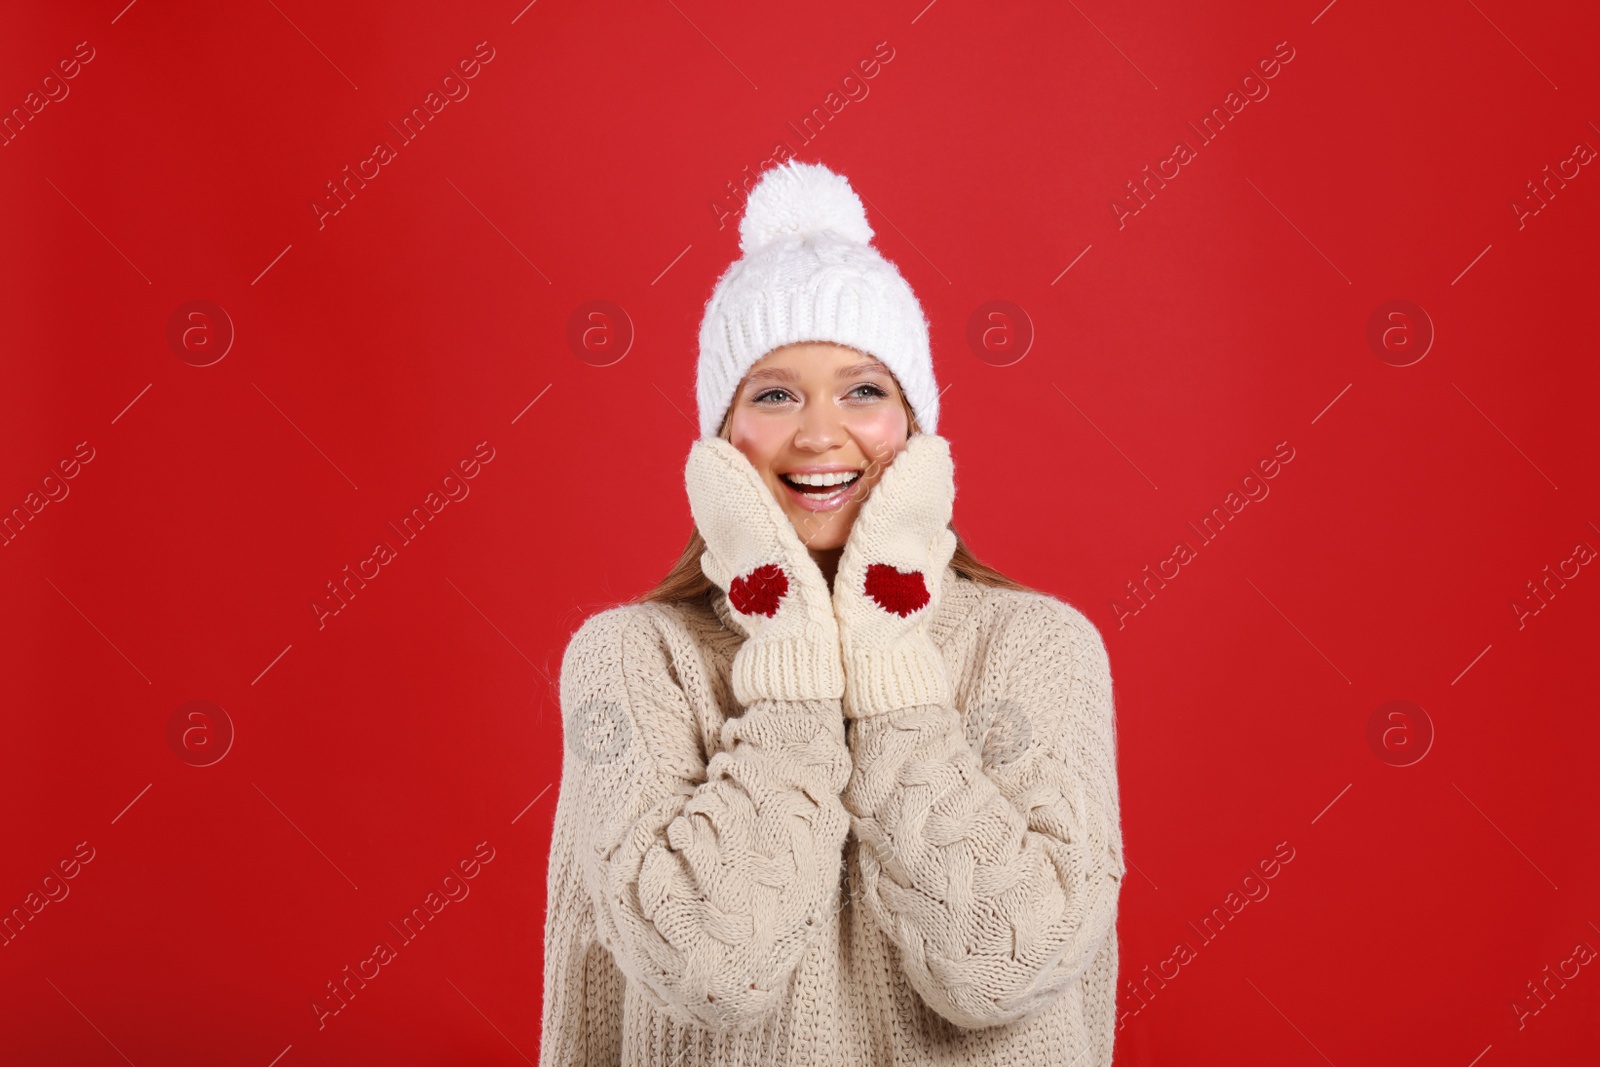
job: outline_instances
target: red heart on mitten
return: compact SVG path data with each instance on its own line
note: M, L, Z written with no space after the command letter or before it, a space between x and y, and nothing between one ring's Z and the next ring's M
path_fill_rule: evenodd
M931 600L921 571L902 572L892 566L874 562L868 567L864 585L865 594L885 610L903 617L926 606Z
M775 614L782 598L788 590L788 579L782 568L775 564L768 564L757 568L747 575L732 579L728 593L728 599L733 608L742 614L751 615L758 614L769 618Z

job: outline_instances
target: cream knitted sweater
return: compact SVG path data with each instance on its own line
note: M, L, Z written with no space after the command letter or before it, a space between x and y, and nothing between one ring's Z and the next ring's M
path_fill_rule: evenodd
M1100 633L1077 609L1051 597L976 584L948 568L930 632L947 669L954 706L913 705L848 723L834 700L735 702L729 674L742 638L723 590L713 589L704 603L622 605L588 618L566 648L560 680L566 747L549 860L540 1067L932 1064L1103 1067L1111 1062L1118 960L1115 924L1123 863L1111 673Z

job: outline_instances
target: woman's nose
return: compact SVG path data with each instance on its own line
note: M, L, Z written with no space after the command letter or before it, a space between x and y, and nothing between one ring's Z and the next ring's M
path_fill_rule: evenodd
M800 414L800 428L796 436L796 446L822 450L842 442L846 435L843 419L838 411L825 404L807 404Z

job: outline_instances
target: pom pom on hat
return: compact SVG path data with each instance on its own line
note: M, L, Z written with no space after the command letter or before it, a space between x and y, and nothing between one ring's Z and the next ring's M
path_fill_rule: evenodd
M806 238L828 231L845 240L867 245L874 236L861 201L846 179L821 165L793 162L768 172L751 193L739 225L741 252L748 254L790 234Z
M928 325L919 301L897 268L870 244L874 235L861 200L845 177L823 165L790 160L765 170L751 190L739 226L741 256L725 270L708 299L700 327L696 389L701 436L715 438L748 368L775 349L799 342L830 342L854 348L883 362L893 374L924 433L937 433L939 393L933 372Z

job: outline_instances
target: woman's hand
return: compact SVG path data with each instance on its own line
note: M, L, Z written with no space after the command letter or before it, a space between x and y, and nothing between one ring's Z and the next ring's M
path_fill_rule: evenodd
M732 678L735 698L744 708L761 699L792 700L842 697L844 689L839 634L827 582L768 487L743 453L722 438L701 438L693 444L686 465L685 478L693 519L707 547L700 560L703 571L727 596L734 617L748 640L735 656Z
M953 467L948 440L925 432L912 437L905 448L893 458L862 505L839 561L832 601L839 625L846 680L842 709L848 718L861 718L905 706L949 704L952 696L945 666L930 637L929 622L939 608L945 572L954 554L957 536L949 529L955 492Z

